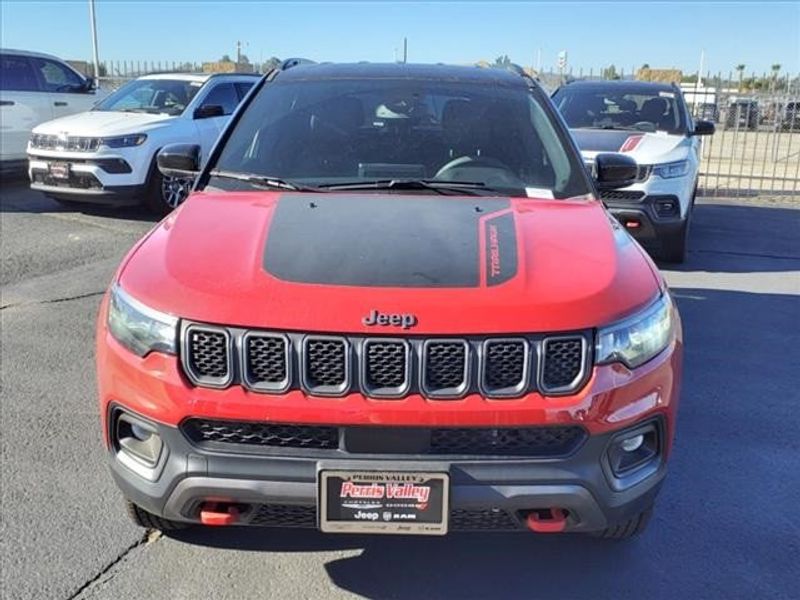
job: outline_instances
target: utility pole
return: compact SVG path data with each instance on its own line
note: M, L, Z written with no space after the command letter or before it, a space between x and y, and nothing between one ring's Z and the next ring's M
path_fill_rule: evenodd
M404 37L403 50L403 64L407 63L408 53L408 44L407 37Z
M94 0L89 0L90 27L91 29L93 52L93 56L94 76L95 82L98 82L100 77L98 53L96 21L95 14L95 5Z
M237 40L236 44L237 52L237 57L236 61L237 67L238 69L238 66L241 62L241 41Z

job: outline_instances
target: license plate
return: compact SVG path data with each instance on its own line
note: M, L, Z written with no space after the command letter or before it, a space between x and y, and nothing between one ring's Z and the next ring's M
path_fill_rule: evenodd
M70 173L70 167L69 163L55 162L48 164L48 173L52 178L57 179L69 179Z
M321 470L319 476L319 525L322 532L337 533L413 534L423 535L443 535L447 533L449 509L449 474L443 473L353 471Z

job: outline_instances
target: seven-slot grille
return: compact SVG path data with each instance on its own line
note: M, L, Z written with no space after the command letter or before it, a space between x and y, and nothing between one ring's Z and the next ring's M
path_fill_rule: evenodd
M321 396L342 396L352 391L360 391L367 397L395 399L417 392L430 399L456 399L475 392L489 398L517 398L535 389L551 395L572 393L580 389L589 374L590 342L588 334L472 339L371 338L257 331L189 323L183 326L182 365L190 380L198 386L225 387L236 382L254 391L266 393L282 393L291 389L301 389L310 394Z
M30 141L31 149L54 150L62 150L84 152L89 152L97 150L101 142L100 138L73 136L61 136L53 134L32 134Z

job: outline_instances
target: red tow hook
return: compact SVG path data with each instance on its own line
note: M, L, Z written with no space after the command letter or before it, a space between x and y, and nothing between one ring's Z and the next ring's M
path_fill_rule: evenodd
M526 525L532 531L539 533L558 533L564 531L566 524L566 514L561 508L551 508L546 510L531 511L526 518Z
M200 518L203 525L214 526L222 526L234 524L239 519L239 510L233 505L225 505L220 503L212 502L205 502L201 507Z

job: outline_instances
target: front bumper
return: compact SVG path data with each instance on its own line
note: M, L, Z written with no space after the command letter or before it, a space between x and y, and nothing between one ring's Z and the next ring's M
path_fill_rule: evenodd
M601 198L609 210L634 238L647 249L660 250L664 242L681 235L690 213L695 186L694 176L688 176L668 179L651 176L647 181L635 184L622 189L601 193Z
M614 434L589 436L578 450L566 458L547 459L392 456L359 457L351 455L320 457L297 451L281 455L256 455L238 451L210 452L192 444L177 427L155 425L167 449L154 469L143 468L119 450L111 452L110 463L114 478L126 497L149 512L174 521L199 522L201 505L205 502L230 502L242 506L237 525L316 527L317 479L320 470L444 472L450 475L450 520L452 530L525 530L525 516L531 511L556 507L567 511L566 531L583 532L598 531L631 518L651 506L666 474L663 446L658 458L626 478L625 489L619 490L619 480L613 477L603 458ZM648 420L656 423L663 435L662 419Z
M84 202L126 205L140 203L146 191L152 166L152 152L145 146L140 147L113 149L101 149L95 152L32 149L28 149L28 173L31 183L31 188L53 197ZM65 179L55 179L49 175L49 167L50 163L65 163L69 165L69 177Z
M411 397L401 400L369 400L355 393L343 398L317 398L295 391L283 395L258 394L236 386L223 390L193 387L183 375L176 357L153 352L142 359L121 347L106 330L101 307L97 339L97 360L101 414L112 474L126 497L149 512L176 521L197 522L202 501L233 502L247 505L239 524L316 527L317 478L320 470L412 470L422 472L445 472L450 475L451 529L524 530L524 514L532 509L563 508L569 512L566 531L597 531L630 518L651 505L665 475L679 400L682 354L681 336L658 356L632 372L621 365L596 366L586 386L573 396L546 397L534 392L516 400L487 400L476 394L457 401ZM215 445L194 441L180 428L191 418L221 421L249 421L259 423L293 423L350 428L450 427L491 428L541 426L579 426L587 433L581 444L556 457L480 456L395 453L371 454L343 450L347 445L325 451L296 448L252 449L241 444ZM610 474L605 451L615 436L649 422L659 422L660 458L621 483ZM145 420L160 434L165 447L155 468L146 469L120 452L112 434L112 416L117 407Z

